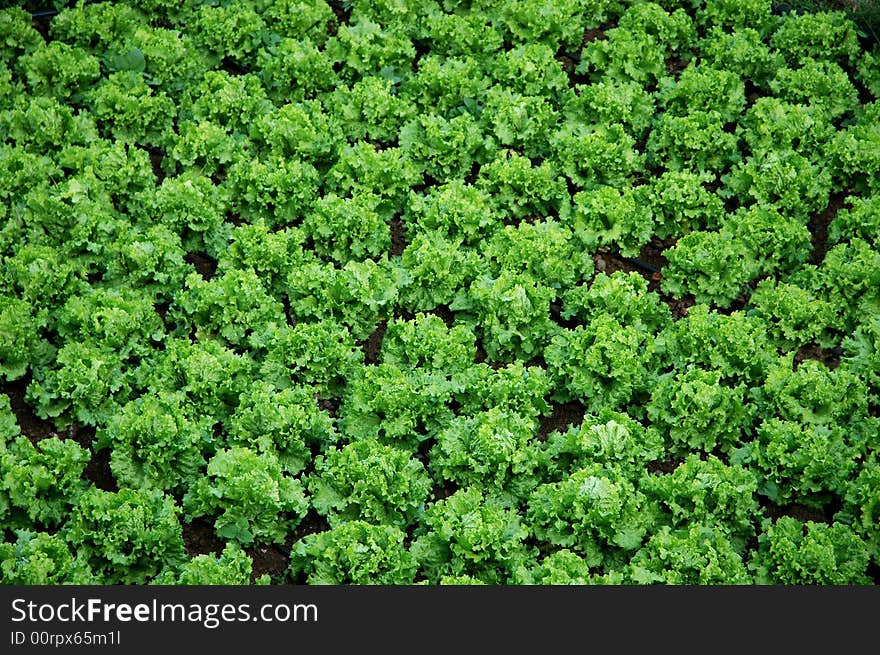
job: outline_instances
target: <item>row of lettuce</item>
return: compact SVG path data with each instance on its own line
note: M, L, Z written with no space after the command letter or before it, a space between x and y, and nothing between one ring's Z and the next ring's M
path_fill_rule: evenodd
M765 0L386 2L138 0L126 3L95 2L59 12L42 31L21 8L0 12L0 381L27 385L25 400L59 435L35 441L21 434L7 397L0 393L0 579L5 583L247 583L252 573L247 548L277 544L291 548L290 571L267 582L356 583L867 583L880 560L880 129L880 62L843 13L777 14ZM641 275L597 270L603 252L635 257L651 240L669 242L660 290L697 303L678 321ZM192 558L184 548L183 524L206 521L227 548ZM561 402L585 407L584 423L538 438L540 422ZM118 492L96 488L83 474L95 452L106 451ZM827 253L818 258L809 227L833 199L842 206L827 229ZM64 434L73 425L95 430L88 449ZM367 360L361 344L384 328L377 361ZM778 515L794 505L813 521ZM292 542L298 527L327 527ZM193 253L217 264L196 272Z

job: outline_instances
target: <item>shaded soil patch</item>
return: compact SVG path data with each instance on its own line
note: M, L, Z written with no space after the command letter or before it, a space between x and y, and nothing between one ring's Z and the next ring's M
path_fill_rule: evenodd
M803 522L811 521L815 523L831 523L834 515L838 509L838 505L834 504L829 504L824 510L813 508L797 503L792 503L782 506L767 502L763 506L767 515L774 523L781 517L791 517Z
M56 427L51 421L39 418L25 399L25 394L31 378L29 374L15 381L0 383L0 392L8 396L12 412L16 419L22 434L35 444L42 439L53 436L60 436Z
M403 221L399 218L395 218L390 221L389 225L391 233L391 239L392 243L390 252L391 256L401 256L407 245L406 236L406 229Z
M378 364L380 360L381 346L387 327L387 320L381 320L374 331L366 340L357 343L362 349L365 355L365 363L368 365L374 365Z
M308 535L328 531L330 527L325 518L317 514L314 509L310 509L298 526L285 540L285 545L261 546L246 550L253 560L252 581L264 574L268 574L274 578L283 578L285 582L291 582L295 584L307 584L306 575L298 576L292 580L288 580L288 570L290 563L290 553L293 545Z
M579 401L571 401L566 403L554 404L550 415L542 418L536 436L541 442L545 441L550 434L555 431L564 432L571 427L579 426L583 422L586 412L586 408Z
M217 268L217 262L205 253L199 252L194 252L185 254L184 260L195 268L198 273L206 280L210 280L215 276Z
M251 577L251 582L253 582L259 577L264 574L268 574L274 581L286 576L290 561L289 556L285 554L275 547L268 545L262 545L243 549L251 558L253 563Z
M841 352L836 349L831 350L823 348L815 344L809 344L799 348L794 357L793 364L794 370L797 370L801 363L808 359L811 359L819 361L832 371L839 366Z
M662 460L658 460L648 463L647 470L649 474L672 474L683 461L668 456Z
M202 519L195 519L188 523L182 523L182 532L184 545L189 556L194 557L198 555L207 554L219 555L225 546L225 542L215 535L213 526Z
M807 226L812 236L812 251L809 260L810 263L818 265L823 261L829 248L828 239L828 227L835 217L840 209L846 205L845 199L849 194L847 192L833 194L826 209L810 218Z

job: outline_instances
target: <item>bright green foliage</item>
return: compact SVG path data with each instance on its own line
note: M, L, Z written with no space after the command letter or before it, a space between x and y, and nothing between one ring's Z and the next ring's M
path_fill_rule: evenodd
M339 153L337 161L327 173L323 181L326 190L342 195L347 195L356 190L370 191L395 203L400 203L417 183L421 182L423 173L411 160L403 148L379 148L365 141L358 141L354 145L343 147Z
M635 149L636 142L619 123L590 125L575 123L568 123L552 136L552 143L562 171L576 185L587 188L596 188L602 185L622 186L630 180L632 176L641 171L643 164L643 156Z
M675 115L687 115L691 113L713 110L719 112L721 122L732 123L744 108L746 103L744 83L736 74L727 71L700 65L693 65L686 68L675 82L660 90L660 99L666 111Z
M164 569L150 584L171 585L202 586L210 585L239 586L251 584L252 568L252 560L236 542L228 542L219 555L207 554L201 554L194 557L182 565L179 570L171 569ZM263 584L268 584L268 580L264 580Z
M414 119L402 128L399 138L400 146L413 162L424 170L426 174L438 181L445 181L457 178L463 178L470 173L475 163L482 163L487 160L486 154L490 145L486 137L482 135L479 125L470 114L464 113L449 119L433 114L423 115Z
M264 219L274 224L286 225L294 223L299 217L312 208L316 199L319 176L316 169L307 162L275 156L267 161L243 158L230 165L229 190L233 209L248 217Z
M880 561L880 497L877 492L880 484L880 465L875 454L864 466L858 476L851 481L844 498L845 504L841 514L850 519L854 531L864 539L867 543L874 562Z
M811 522L802 523L791 517L781 517L776 523L766 529L759 538L759 551L752 565L756 572L756 579L759 584L812 585L857 585L871 583L866 573L869 558L865 543L845 524L837 523L830 525Z
M773 6L771 0L706 0L705 12L698 12L697 20L714 26L734 28L734 33L740 33L746 29L755 29L764 32L773 24Z
M337 78L333 69L334 60L308 39L298 38L282 38L280 42L271 46L266 50L261 50L258 56L258 62L268 97L277 102L310 99L320 92L332 89Z
M698 304L689 310L687 316L673 324L659 336L656 342L657 351L669 364L677 368L685 368L687 364L699 364L710 370L719 370L725 380L741 380L751 385L762 381L768 369L776 363L777 350L766 338L766 327L762 319L739 312L733 312L729 315L709 311L707 306Z
M766 163L777 149L790 154L798 154L807 158L810 165L815 166L822 163L824 149L834 133L834 128L820 108L799 104L788 103L774 97L765 97L757 99L741 118L740 123L743 128L742 134L751 151L759 154L760 160Z
M481 336L489 358L503 360L513 357L528 359L544 346L553 330L553 324L549 317L549 307L556 295L554 289L524 273L501 271L497 277L480 276L472 283L466 294L462 293L450 305L450 310L461 311L466 322L475 324Z
M187 520L204 516L214 519L215 532L220 537L243 544L280 542L288 532L298 524L307 511L309 504L299 480L284 476L278 459L270 453L258 453L242 446L219 450L208 462L206 476L195 482L184 497L183 504Z
M440 11L431 11L423 21L424 33L419 36L427 41L430 52L448 57L477 56L493 53L501 48L502 38L498 31L487 24L486 17L481 13L444 13Z
M656 166L662 166L669 171L686 171L700 173L720 173L740 159L737 136L724 130L724 117L715 108L705 111L694 111L682 116L667 112L658 118L647 143L647 163Z
M250 4L201 7L195 16L194 37L201 46L218 55L225 54L240 62L247 62L253 54L264 42L267 36L265 23Z
M734 195L746 202L753 200L762 206L769 207L802 221L827 206L831 187L831 176L824 166L811 164L806 158L795 152L779 150L762 153L737 164L724 179L727 187L720 192L726 196Z
M176 305L170 313L179 322L178 329L188 324L195 326L197 337L201 339L220 338L233 345L243 345L253 338L259 344L263 334L272 326L284 323L285 319L282 305L268 294L260 278L252 271L231 270L210 280L205 280L197 274L191 274L186 279L184 290L178 296Z
M154 359L146 362L137 372L139 382L144 386L183 392L189 405L193 406L194 416L203 414L219 421L232 413L237 405L239 396L249 385L253 370L253 363L249 356L236 353L215 340L206 340L193 343L187 338L169 339L164 350Z
M480 181L489 193L501 212L519 218L531 216L542 217L558 213L570 201L564 180L546 159L536 166L528 159L513 150L500 150L494 159L480 168Z
M784 58L764 42L761 34L757 29L748 27L730 32L718 26L711 26L701 44L701 55L703 61L738 74L744 79L750 79L756 86L764 87L777 69L784 64ZM729 4L744 5L740 1L734 0Z
M7 585L79 585L96 584L99 579L95 577L81 554L74 555L62 536L26 530L16 530L14 541L0 542L0 584Z
M816 341L821 345L830 345L833 341L829 334L839 322L834 306L810 291L794 284L783 282L777 282L769 279L760 281L750 298L751 313L761 318L766 322L768 333L782 345L789 348L796 348Z
M492 64L491 74L495 80L518 95L533 97L553 97L568 86L569 81L559 61L555 59L556 50L543 44L533 42L526 45L514 47L502 53ZM492 90L500 90L499 85Z
M105 421L128 400L131 388L131 376L121 355L111 350L88 342L70 341L57 351L54 369L44 369L36 374L33 381L28 385L26 397L41 418L60 418L60 424L69 422L69 416L86 425L97 425Z
M876 246L880 245L880 197L875 196L867 199L852 197L852 207L840 209L828 227L828 238L831 243L842 243L857 238Z
M770 82L771 89L781 99L795 104L800 103L816 108L821 115L833 120L854 112L859 106L858 92L850 81L846 72L837 64L825 62L808 61L802 67L795 70L781 68Z
M587 252L593 252L598 247L614 247L625 256L630 257L638 256L641 249L651 238L653 231L653 217L650 207L646 204L638 187L621 191L613 186L602 186L594 189L577 193L572 198L574 205L573 210L572 227L577 238Z
M353 337L345 327L332 321L319 321L306 323L298 323L295 327L279 326L267 335L264 345L267 351L260 367L260 378L280 388L299 383L312 387L321 395L332 396L338 392L355 369L363 363L363 353L357 346Z
M880 116L880 103L876 102L864 107L858 121L836 134L829 150L839 178L848 180L847 184L863 193L867 191L874 193L880 188L880 130L877 126L878 116Z
M524 569L517 572L517 583L532 585L583 585L594 584L593 576L590 571L590 566L584 557L577 554L568 549L560 549L543 558L540 563L529 569Z
M100 77L100 65L98 59L81 48L73 47L58 41L53 41L24 57L19 61L32 92L66 98L76 94Z
M12 410L9 397L5 394L0 394L0 444L4 445L11 441L20 434L20 429L18 425L16 417Z
M127 70L111 73L107 79L87 93L85 99L95 116L104 126L105 133L112 138L130 143L139 142L160 147L166 145L170 138L171 123L174 115L174 102L162 91L154 93L138 72Z
M18 584L617 584L864 583L880 562L880 354L880 61L865 1L825 12L830 0L171 0L6 2L0 13L0 582ZM292 550L290 570L281 575L250 549ZM218 541L198 554L198 529L212 525ZM830 522L794 527L786 516L805 515Z
M756 440L744 446L737 458L749 466L760 482L759 492L774 502L780 504L796 501L811 505L821 505L828 500L829 494L842 495L856 467L857 450L843 428L820 425L804 425L793 421L774 418L765 420L758 426Z
M376 258L388 250L391 244L390 231L380 210L381 198L369 192L357 192L350 198L341 198L331 193L318 200L313 210L305 215L302 226L303 230L312 240L316 254L342 264L352 259L361 260L369 257Z
M431 314L417 314L413 320L393 320L388 325L382 341L381 358L384 363L396 365L402 369L430 369L439 371L447 369L453 372L466 368L472 363L475 357L474 335L465 325L458 325L448 328L441 317Z
M517 271L531 276L542 283L555 289L567 288L589 275L593 269L593 261L578 246L578 235L554 220L549 219L535 224L524 222L515 227L509 225L499 230L486 242L484 255L497 271Z
M328 31L331 26L336 26L337 20L330 6L326 3L319 0L273 0L266 8L263 14L264 20L268 20L275 32L282 36L293 38L307 37L321 46L328 39Z
M516 571L531 558L530 548L523 541L529 534L515 511L504 508L489 499L476 487L469 487L429 506L421 518L421 524L410 550L418 563L419 570L430 583L437 583L441 577L468 574L487 584L502 584L511 582Z
M691 522L707 526L713 526L727 537L738 551L742 551L746 540L754 535L760 510L756 496L758 484L753 474L747 469L738 465L727 465L711 454L706 461L691 453L671 474L646 476L640 483L639 488L647 495L656 499L673 527L684 528Z
M464 183L460 180L455 180L431 190L430 194L422 195L413 194L410 200L408 222L417 233L438 234L467 243L473 243L488 236L500 226L500 218L491 203L490 195L478 187Z
M274 296L284 291L287 276L295 267L314 260L312 255L303 251L303 245L306 238L302 229L293 227L273 229L263 220L258 220L251 224L242 224L231 229L229 233L230 242L218 253L217 272L221 275L227 271L242 270L254 272L266 286L268 291Z
M697 523L678 530L672 530L665 525L650 538L643 548L636 553L627 567L626 576L630 584L705 585L734 585L753 584L742 558L723 531Z
M429 455L431 468L438 479L451 481L461 487L482 484L485 494L522 498L537 485L538 445L533 438L536 426L532 420L496 408L492 408L473 417L458 417L449 422L446 428L438 432L435 445Z
M454 415L447 405L455 387L445 372L411 370L388 363L360 368L349 380L340 414L340 426L342 434L352 439L377 439L381 442L413 451Z
M340 449L331 448L315 458L315 472L310 475L307 483L313 507L334 527L350 521L361 520L371 524L388 524L405 530L423 508L432 484L422 463L411 457L408 452L370 440L361 440L349 444Z
M290 572L294 577L304 575L308 583L314 585L408 585L413 583L417 572L417 562L404 545L405 533L392 525L372 525L359 520L343 523L331 530L308 535L296 543L291 550Z
M655 101L654 96L637 83L619 79L609 76L589 85L578 85L574 87L576 94L568 97L565 107L565 116L571 120L605 123L620 123L625 127L630 135L636 138L643 137L652 124L655 110Z
M537 42L548 45L554 51L560 46L572 47L578 44L582 31L580 17L584 4L578 0L553 1L549 0L514 0L508 3L501 3L491 14L493 23L497 22L512 42ZM601 21L609 4L608 0L591 3L591 22Z
M483 116L490 127L491 133L502 147L515 149L530 157L536 158L546 156L549 150L547 142L558 120L557 116L552 106L544 97L523 95L494 86L488 93Z
M344 64L342 75L344 79L355 79L357 75L365 76L372 74L398 76L408 69L416 53L413 44L400 30L392 26L385 27L367 18L362 18L354 24L341 25L336 36L328 40L326 51L330 56Z
M741 295L747 293L746 285L758 275L791 270L805 262L811 249L811 234L804 224L773 209L758 204L728 216L717 232L691 232L678 241L675 247L668 251L669 269L662 282L662 289L678 296L691 293L698 303L713 303L721 307L727 307ZM792 200L802 207L803 196L798 196ZM768 183L767 178L753 178L762 180L761 186ZM744 173L745 179L752 180L752 176Z
M326 320L333 319L344 325L356 339L366 339L374 330L379 321L388 317L391 308L397 299L401 280L399 272L390 265L386 258L376 262L370 258L362 262L349 261L341 269L329 264L312 263L295 268L288 274L288 296L292 313L297 320Z
M454 400L460 405L460 414L467 415L486 410L496 409L514 413L522 417L533 420L550 412L550 407L545 399L552 389L552 381L544 368L537 366L525 366L518 361L505 366L489 365L482 363L471 367L453 378L456 384Z
M655 221L654 234L662 239L682 236L694 230L707 229L714 229L721 223L724 213L724 206L721 198L707 189L706 185L714 181L712 174L701 174L682 171L669 171L653 179L647 196Z
M259 143L267 145L272 155L311 160L323 168L340 145L343 138L337 117L324 113L324 108L318 99L303 102L287 103L270 112L260 114L251 126L249 137Z
M623 413L605 411L595 416L587 416L581 425L570 427L564 432L558 431L551 433L545 442L543 458L549 474L555 479L561 479L569 474L592 464L601 464L624 472L631 477L639 476L649 463L661 457L664 451L662 438L656 430L647 428Z
M81 476L90 457L88 452L73 441L63 440L53 436L41 440L35 445L23 435L0 447L0 469L3 473L0 479L0 519L12 525L20 524L27 527L31 525L56 526L64 522L86 487Z
M565 293L562 315L566 319L576 317L583 321L589 321L592 317L602 314L611 316L622 325L633 326L654 334L671 324L671 318L668 307L664 306L657 295L648 292L648 283L643 277L635 273L625 273L618 270L609 276L603 272L597 273L589 286L585 285L576 286Z
M801 14L791 14L777 27L770 40L771 45L782 53L789 62L803 64L812 59L823 60L835 60L841 63L855 60L861 50L854 24L841 12L825 12L813 13L808 12Z
M777 365L770 370L763 386L761 395L765 410L782 419L818 425L845 424L850 421L859 419L867 414L867 395L864 382L846 365L831 369L815 359L806 359L795 368L792 364L791 355L780 359Z
M400 291L400 299L401 305L411 311L430 311L441 305L448 305L452 303L462 287L467 287L475 278L482 263L477 252L463 247L460 239L451 240L440 232L432 230L427 232L416 232L411 238L401 257L401 265L406 278L405 285Z
M65 528L64 534L69 542L76 545L78 557L82 557L96 574L101 575L106 584L143 584L165 567L183 563L186 558L179 520L179 509L174 499L155 489L122 489L115 493L92 488L82 495Z
M746 388L742 384L731 387L721 383L722 374L718 371L707 371L697 367L690 366L674 374L669 373L659 377L647 408L647 416L668 440L670 450L675 453L699 451L710 452L718 448L725 452L736 446L744 436L748 435L754 418L752 408L745 404Z
M338 118L343 126L347 138L352 141L367 140L387 143L395 140L401 127L411 119L415 113L415 105L396 94L391 79L371 76L359 80L350 87L344 86L336 89L330 98L329 107Z
M3 342L0 342L0 375L7 380L14 380L24 376L31 362L38 362L51 352L51 346L39 338L44 319L34 316L34 308L29 302L3 294L0 298L0 330L5 335Z
M549 372L556 378L560 398L579 399L592 411L597 412L603 409L620 409L650 387L653 368L653 338L636 327L622 324L611 315L602 313L595 316L586 326L579 325L573 329L560 330L544 351Z
M615 557L638 549L653 523L656 510L620 469L591 463L558 482L541 485L529 496L526 517L530 530L539 541L558 547L568 548L582 555L591 567L598 567L614 561Z
M335 442L337 437L333 421L316 403L312 387L298 385L280 390L263 381L257 381L239 397L239 405L227 424L227 443L250 448L259 452L276 456L284 471L296 474L306 467L312 457L309 445L323 445Z

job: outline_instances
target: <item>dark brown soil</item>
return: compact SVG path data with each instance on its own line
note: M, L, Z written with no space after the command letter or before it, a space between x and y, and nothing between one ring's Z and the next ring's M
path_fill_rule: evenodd
M53 436L60 436L56 427L51 421L40 419L26 402L25 395L27 387L30 382L30 375L17 380L0 384L0 392L8 396L12 412L15 416L22 434L35 444L42 439Z
M253 582L263 574L267 574L272 578L273 582L286 576L290 561L289 557L276 547L268 545L262 545L243 549L251 557L253 564L252 568L251 581Z
M91 452L92 456L83 473L82 478L90 482L96 487L105 491L118 492L118 485L112 473L110 466L110 460L111 448L105 448L98 451L95 450L95 439L96 431L94 427L74 424L67 429L67 437L75 441L83 448Z
M675 471L677 467L681 464L681 460L675 459L668 456L664 459L651 462L647 465L647 471L651 474L670 474Z
M441 318L449 329L454 326L455 316L454 314L447 305L441 305L434 309L431 313Z
M583 422L586 411L586 408L579 401L572 401L567 403L553 404L553 408L550 415L542 418L536 437L541 441L545 441L550 434L555 431L564 432L570 427L577 426Z
M387 327L387 320L381 320L374 331L366 340L357 343L363 349L365 356L365 363L368 365L374 365L378 364L380 360L381 346Z
M604 28L592 29L586 29L583 36L581 45L583 46L594 41L607 39L606 31L608 28Z
M195 519L188 523L182 522L182 534L185 548L189 556L193 557L204 554L210 554L219 555L225 546L225 542L216 536L213 526L201 519Z
M808 223L808 228L812 236L812 250L809 262L818 265L823 261L829 247L828 240L828 226L836 216L839 210L846 205L846 198L850 193L845 191L831 196L829 203L825 210L813 216Z
M793 503L783 506L781 506L770 503L765 506L766 514L774 523L780 518L786 516L794 518L802 522L811 521L815 523L831 523L831 518L824 510L807 507L801 504Z
M217 268L217 262L205 253L201 252L194 252L192 253L187 253L184 258L187 263L191 264L202 277L206 280L210 280L215 276Z
M819 361L832 371L840 365L840 353L834 350L829 350L815 344L808 344L800 348L794 356L793 365L794 370L797 370L800 364L807 359L811 359Z
M406 236L406 228L403 222L400 218L395 218L390 221L391 239L392 243L390 252L391 256L401 256L407 245Z

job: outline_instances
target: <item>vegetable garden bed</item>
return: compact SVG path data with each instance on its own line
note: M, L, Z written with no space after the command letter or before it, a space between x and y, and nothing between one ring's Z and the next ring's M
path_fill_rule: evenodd
M433 0L327 3L322 0L137 0L0 8L0 582L7 584L875 584L880 576L880 67L867 1L809 13L764 0Z

